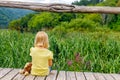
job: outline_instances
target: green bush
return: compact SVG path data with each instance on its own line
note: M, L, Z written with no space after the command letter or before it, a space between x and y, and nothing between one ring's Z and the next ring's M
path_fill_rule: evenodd
M52 28L56 26L58 23L59 25L59 20L58 22L59 16L58 15L53 13L52 13L45 12L38 14L31 18L33 19L29 20L28 25L28 27L31 29L29 30L37 29L35 30L40 30L44 28Z
M12 29L19 30L28 31L28 22L31 18L32 17L36 14L29 14L19 19L11 21L9 24L9 27L7 28Z
M113 28L111 29L115 31L120 31L120 23L118 22L116 24L112 24L109 26Z
M114 14L113 16L112 14L111 21L108 22L108 27L113 30L118 31L120 31L120 15L116 14Z
M9 29L13 29L20 30L20 19L16 20L14 20L10 22L8 27Z
M59 21L62 22L67 22L65 21L70 22L71 20L72 19L76 18L76 17L75 13L59 13L60 18Z
M78 19L73 19L69 22L64 22L59 25L58 26L54 28L54 30L58 30L65 29L62 31L66 32L65 31L71 32L72 31L80 31L78 30L82 31L80 30L86 30L93 31L97 28L95 27L99 27L100 26L99 23L96 22L96 23L93 21L85 18L83 19L76 18Z
M81 27L84 28L88 29L92 29L98 26L97 25L97 24L91 20L89 19L83 19L80 24Z
M96 22L102 24L102 15L100 14L89 14L85 16L86 19L94 21L96 24Z

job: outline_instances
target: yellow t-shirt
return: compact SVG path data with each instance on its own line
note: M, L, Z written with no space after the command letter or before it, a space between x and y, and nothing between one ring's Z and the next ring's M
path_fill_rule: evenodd
M30 50L30 55L32 58L32 66L31 73L32 75L45 76L49 74L49 66L48 61L49 59L53 59L53 54L50 50L43 48L32 47Z

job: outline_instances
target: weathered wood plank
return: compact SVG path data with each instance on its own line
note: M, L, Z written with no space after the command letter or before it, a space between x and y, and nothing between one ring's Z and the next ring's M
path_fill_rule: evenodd
M111 74L112 78L113 76L115 80L120 80L120 74Z
M1 80L11 80L17 75L18 71L18 69L13 69L13 70L8 73L8 74L1 78Z
M25 76L26 77L22 80L34 80L35 78L35 76L34 76L30 74L31 75Z
M0 68L0 72L2 69L4 68Z
M116 7L102 6L78 6L74 5L62 4L45 4L33 2L24 2L14 1L10 0L12 1L6 0L7 1L1 0L0 1L0 6L3 7L19 8L28 9L38 11L42 11L57 12L69 12L74 13L72 12L79 13L107 13L116 14L120 14L120 7Z
M77 80L86 80L84 75L83 72L75 72Z
M76 80L75 72L67 71L67 80Z
M12 69L10 68L5 68L1 70L0 73L0 79L10 72Z
M34 80L45 80L45 77L36 76Z
M23 80L25 76L21 74L18 73L12 80Z
M59 71L58 75L57 80L66 80L66 72L64 71Z
M85 78L88 80L96 80L92 72L84 72Z
M103 73L93 73L96 79L97 80L106 80L102 74Z
M100 73L86 72L78 72L64 71L59 71L59 72L58 74L56 70L52 70L50 74L48 76L44 77L35 76L29 75L25 77L24 75L18 73L19 71L19 69L5 68L0 68L0 80L120 80L120 74L110 74Z
M116 80L109 74L102 74L105 78L105 80Z
M48 76L47 75L46 80L56 80L57 72L57 70L52 70Z

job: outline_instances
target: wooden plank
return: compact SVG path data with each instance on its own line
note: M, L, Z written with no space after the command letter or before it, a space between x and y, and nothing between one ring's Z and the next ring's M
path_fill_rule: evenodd
M115 80L120 80L120 74L111 74L112 78L113 76Z
M56 80L57 72L57 70L52 70L48 76L47 75L46 80Z
M11 80L17 75L18 71L18 69L13 69L13 70L8 73L8 74L1 78L1 80Z
M36 76L34 80L45 80L45 77Z
M76 80L76 77L74 72L68 71L67 72L67 80Z
M57 79L58 80L66 80L66 72L64 71L59 71L59 73Z
M84 72L85 78L88 80L96 80L92 72Z
M12 80L23 80L25 76L21 74L18 73Z
M105 80L116 80L109 74L102 74L105 78Z
M86 80L84 75L83 72L75 72L77 80Z
M93 73L94 77L95 75L96 80L105 80L104 75L103 77L102 73Z
M0 72L2 69L4 68L0 68Z
M50 74L48 76L44 77L34 76L30 75L26 76L23 75L18 73L19 71L19 69L5 68L0 68L0 80L120 80L120 74L112 74L98 73L86 72L82 73L84 72L76 72L66 71L68 72L63 71L59 71L59 72L58 74L56 70L52 70Z
M1 70L0 73L0 79L10 72L12 69L13 68L5 68Z
M23 80L34 80L35 76L34 76L30 74L31 75L26 76Z

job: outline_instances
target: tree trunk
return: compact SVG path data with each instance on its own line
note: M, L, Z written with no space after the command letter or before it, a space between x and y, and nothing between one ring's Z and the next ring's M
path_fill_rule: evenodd
M31 2L25 2L11 1L0 1L0 6L3 7L18 8L28 9L36 11L42 11L57 12L67 12L74 13L72 12L79 13L105 13L116 14L120 14L120 7L111 7L105 6L107 7L103 6L105 7L101 6L103 7L97 6L79 6L64 4L46 4Z

